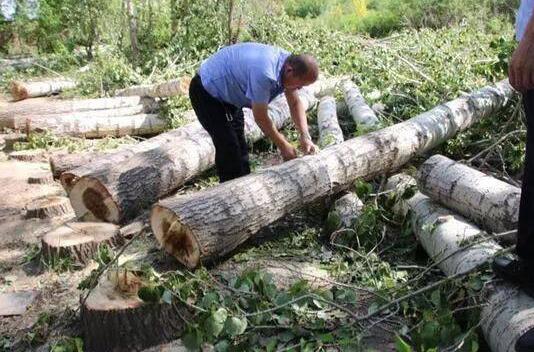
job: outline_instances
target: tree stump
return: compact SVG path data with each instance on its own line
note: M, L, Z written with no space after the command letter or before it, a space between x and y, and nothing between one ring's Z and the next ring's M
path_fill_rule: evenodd
M26 218L39 218L41 219L52 218L70 215L74 215L73 210L71 206L68 198L59 196L49 196L36 200L26 207Z

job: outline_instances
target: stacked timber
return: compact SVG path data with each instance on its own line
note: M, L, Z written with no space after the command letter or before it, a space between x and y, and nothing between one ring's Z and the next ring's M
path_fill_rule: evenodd
M48 80L44 81L28 82L15 81L11 82L10 87L12 96L15 101L44 96L48 96L54 94L56 94L64 90L73 88L77 85L75 81L69 80Z
M115 95L118 96L146 96L156 98L156 97L161 98L188 94L189 86L191 81L191 77L183 77L181 78L157 84L143 85L136 86L130 87L117 91Z
M126 150L109 155L88 165L63 173L61 181L68 193L76 213L80 215L87 214L88 219L97 219L114 223L124 223L137 215L144 209L155 203L158 199L168 194L190 179L214 165L215 151L211 138L198 122L196 122L155 137ZM269 104L269 116L277 128L282 128L290 119L290 112L285 97L281 96ZM250 143L263 138L263 133L256 123L250 109L245 109L245 136ZM323 87L319 84L300 90L299 95L306 110L316 104L315 87Z
M411 198L400 197L403 204L395 209L410 209L412 227L419 241L429 256L447 276L461 275L491 261L502 249L495 241L487 236L482 230L469 220L440 205L437 201L417 191ZM499 352L515 352L515 345L518 340L525 332L534 327L534 299L512 285L503 282L499 282L488 285L485 290L486 304L482 310L480 319L483 333L492 351ZM411 177L404 175L398 175L389 179L387 189L398 189L399 185L406 182L415 183ZM435 173L427 177L440 184L447 184L452 175ZM454 196L464 199L466 195L457 194ZM478 211L482 211L483 204L481 202ZM484 189L484 183L480 186Z
M317 155L303 157L190 195L170 197L159 202L152 208L151 225L154 233L161 246L189 268L195 268L203 261L213 260L233 250L263 227L270 224L285 215L317 200L347 187L358 178L369 178L397 169L416 155L430 150L481 119L490 116L504 106L515 93L507 81L503 81L439 106L404 122L327 148ZM103 201L98 204L110 204L110 191L105 199L101 190L99 195ZM127 204L131 199L124 201L118 196L120 203L113 199L115 204ZM71 200L74 209L84 209L74 203L71 191ZM119 205L113 209L124 209ZM78 203L83 197L77 196Z

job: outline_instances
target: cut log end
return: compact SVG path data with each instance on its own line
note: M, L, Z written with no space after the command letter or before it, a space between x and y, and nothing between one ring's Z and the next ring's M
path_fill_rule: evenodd
M113 246L123 244L123 239L119 231L119 226L106 223L100 223L84 222L82 223L70 223L60 227L46 234L42 239L42 253L43 257L47 262L55 258L68 256L78 263L86 263L91 259L98 249L99 244L107 244Z
M72 215L72 209L69 202L69 199L65 197L55 196L51 196L36 200L26 207L26 218L38 218L42 219L58 217Z
M29 98L29 93L23 83L18 81L13 81L10 88L12 97L16 101L23 100Z
M163 248L189 269L194 269L199 265L201 252L198 240L193 234L188 227L183 225L179 220L175 213L168 209L159 205L154 205L151 216L151 224L155 237Z
M49 172L45 172L40 174L28 177L27 183L31 184L50 184L54 183L53 175Z
M90 177L83 177L76 182L76 178L68 179L69 174L63 174L61 179L65 189L70 189L69 195L73 209L78 217L82 218L86 221L104 221L114 223L119 223L120 219L120 212L116 202L107 190L97 179ZM68 185L74 183L71 189ZM69 182L66 187L64 182Z

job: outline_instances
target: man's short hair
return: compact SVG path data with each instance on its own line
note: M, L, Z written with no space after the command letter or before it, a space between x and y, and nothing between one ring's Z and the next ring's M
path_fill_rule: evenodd
M293 69L297 77L301 78L311 76L315 77L317 80L318 72L318 64L316 59L312 55L308 54L291 54L286 60L286 64L290 65Z

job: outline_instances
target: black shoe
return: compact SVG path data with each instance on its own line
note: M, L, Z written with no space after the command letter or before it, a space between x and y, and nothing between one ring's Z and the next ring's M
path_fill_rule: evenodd
M515 345L515 351L518 352L533 352L534 350L534 328L531 328L519 338Z
M493 270L496 276L506 281L514 284L520 287L527 294L534 298L534 268L523 261L519 260L515 260L505 257L496 257L493 262Z

